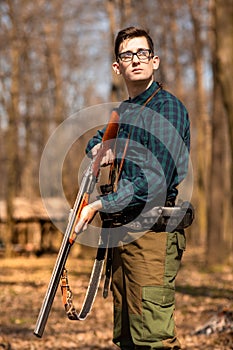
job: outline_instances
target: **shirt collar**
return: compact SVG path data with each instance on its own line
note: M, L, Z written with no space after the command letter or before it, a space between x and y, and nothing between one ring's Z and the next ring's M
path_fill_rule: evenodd
M154 90L158 88L158 84L155 82L153 82L148 89L143 92L137 96L132 99L130 98L125 102L133 103L141 105L143 105L149 97L154 91Z

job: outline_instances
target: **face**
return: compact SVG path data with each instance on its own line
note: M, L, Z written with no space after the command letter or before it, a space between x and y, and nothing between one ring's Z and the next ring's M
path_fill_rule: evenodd
M124 62L120 59L116 62L113 63L113 68L116 74L122 74L123 77L126 83L131 84L135 82L144 81L148 81L153 80L153 71L159 68L159 57L155 56L145 61L140 61L135 54L130 62ZM119 53L130 51L134 53L138 52L139 49L149 49L147 41L145 37L134 37L136 38L129 39L122 42L119 48Z

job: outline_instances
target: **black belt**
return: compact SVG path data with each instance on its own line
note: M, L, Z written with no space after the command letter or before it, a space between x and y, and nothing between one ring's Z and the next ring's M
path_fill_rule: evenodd
M184 202L178 206L159 206L155 207L148 211L144 213L140 213L139 208L135 207L129 208L126 210L112 214L106 215L109 217L110 215L112 222L112 227L123 226L137 231L150 229L156 232L169 231L184 229L191 225L194 219L194 208L190 202Z

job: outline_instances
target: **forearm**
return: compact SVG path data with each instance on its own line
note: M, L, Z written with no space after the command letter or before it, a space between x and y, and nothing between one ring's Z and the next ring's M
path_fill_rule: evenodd
M119 182L117 191L101 197L102 205L102 210L110 213L115 212L121 211L128 207L151 205L151 203L156 203L159 205L163 205L165 202L167 194L167 190L166 181L164 175L160 174L154 174L156 173L148 170L148 176L140 176L132 182L124 179Z
M98 210L99 212L102 208L102 204L101 200L97 200L89 204L90 208L94 211L95 211L95 214Z

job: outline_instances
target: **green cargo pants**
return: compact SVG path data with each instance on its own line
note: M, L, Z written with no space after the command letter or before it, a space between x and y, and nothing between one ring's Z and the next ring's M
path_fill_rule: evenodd
M125 350L136 349L180 349L180 344L176 336L174 317L175 289L175 278L179 269L183 251L185 248L185 239L184 232L172 232L174 233L147 231L139 238L128 244L120 245L114 249L113 256L113 266L112 287L114 302L114 327L113 342L121 348Z

